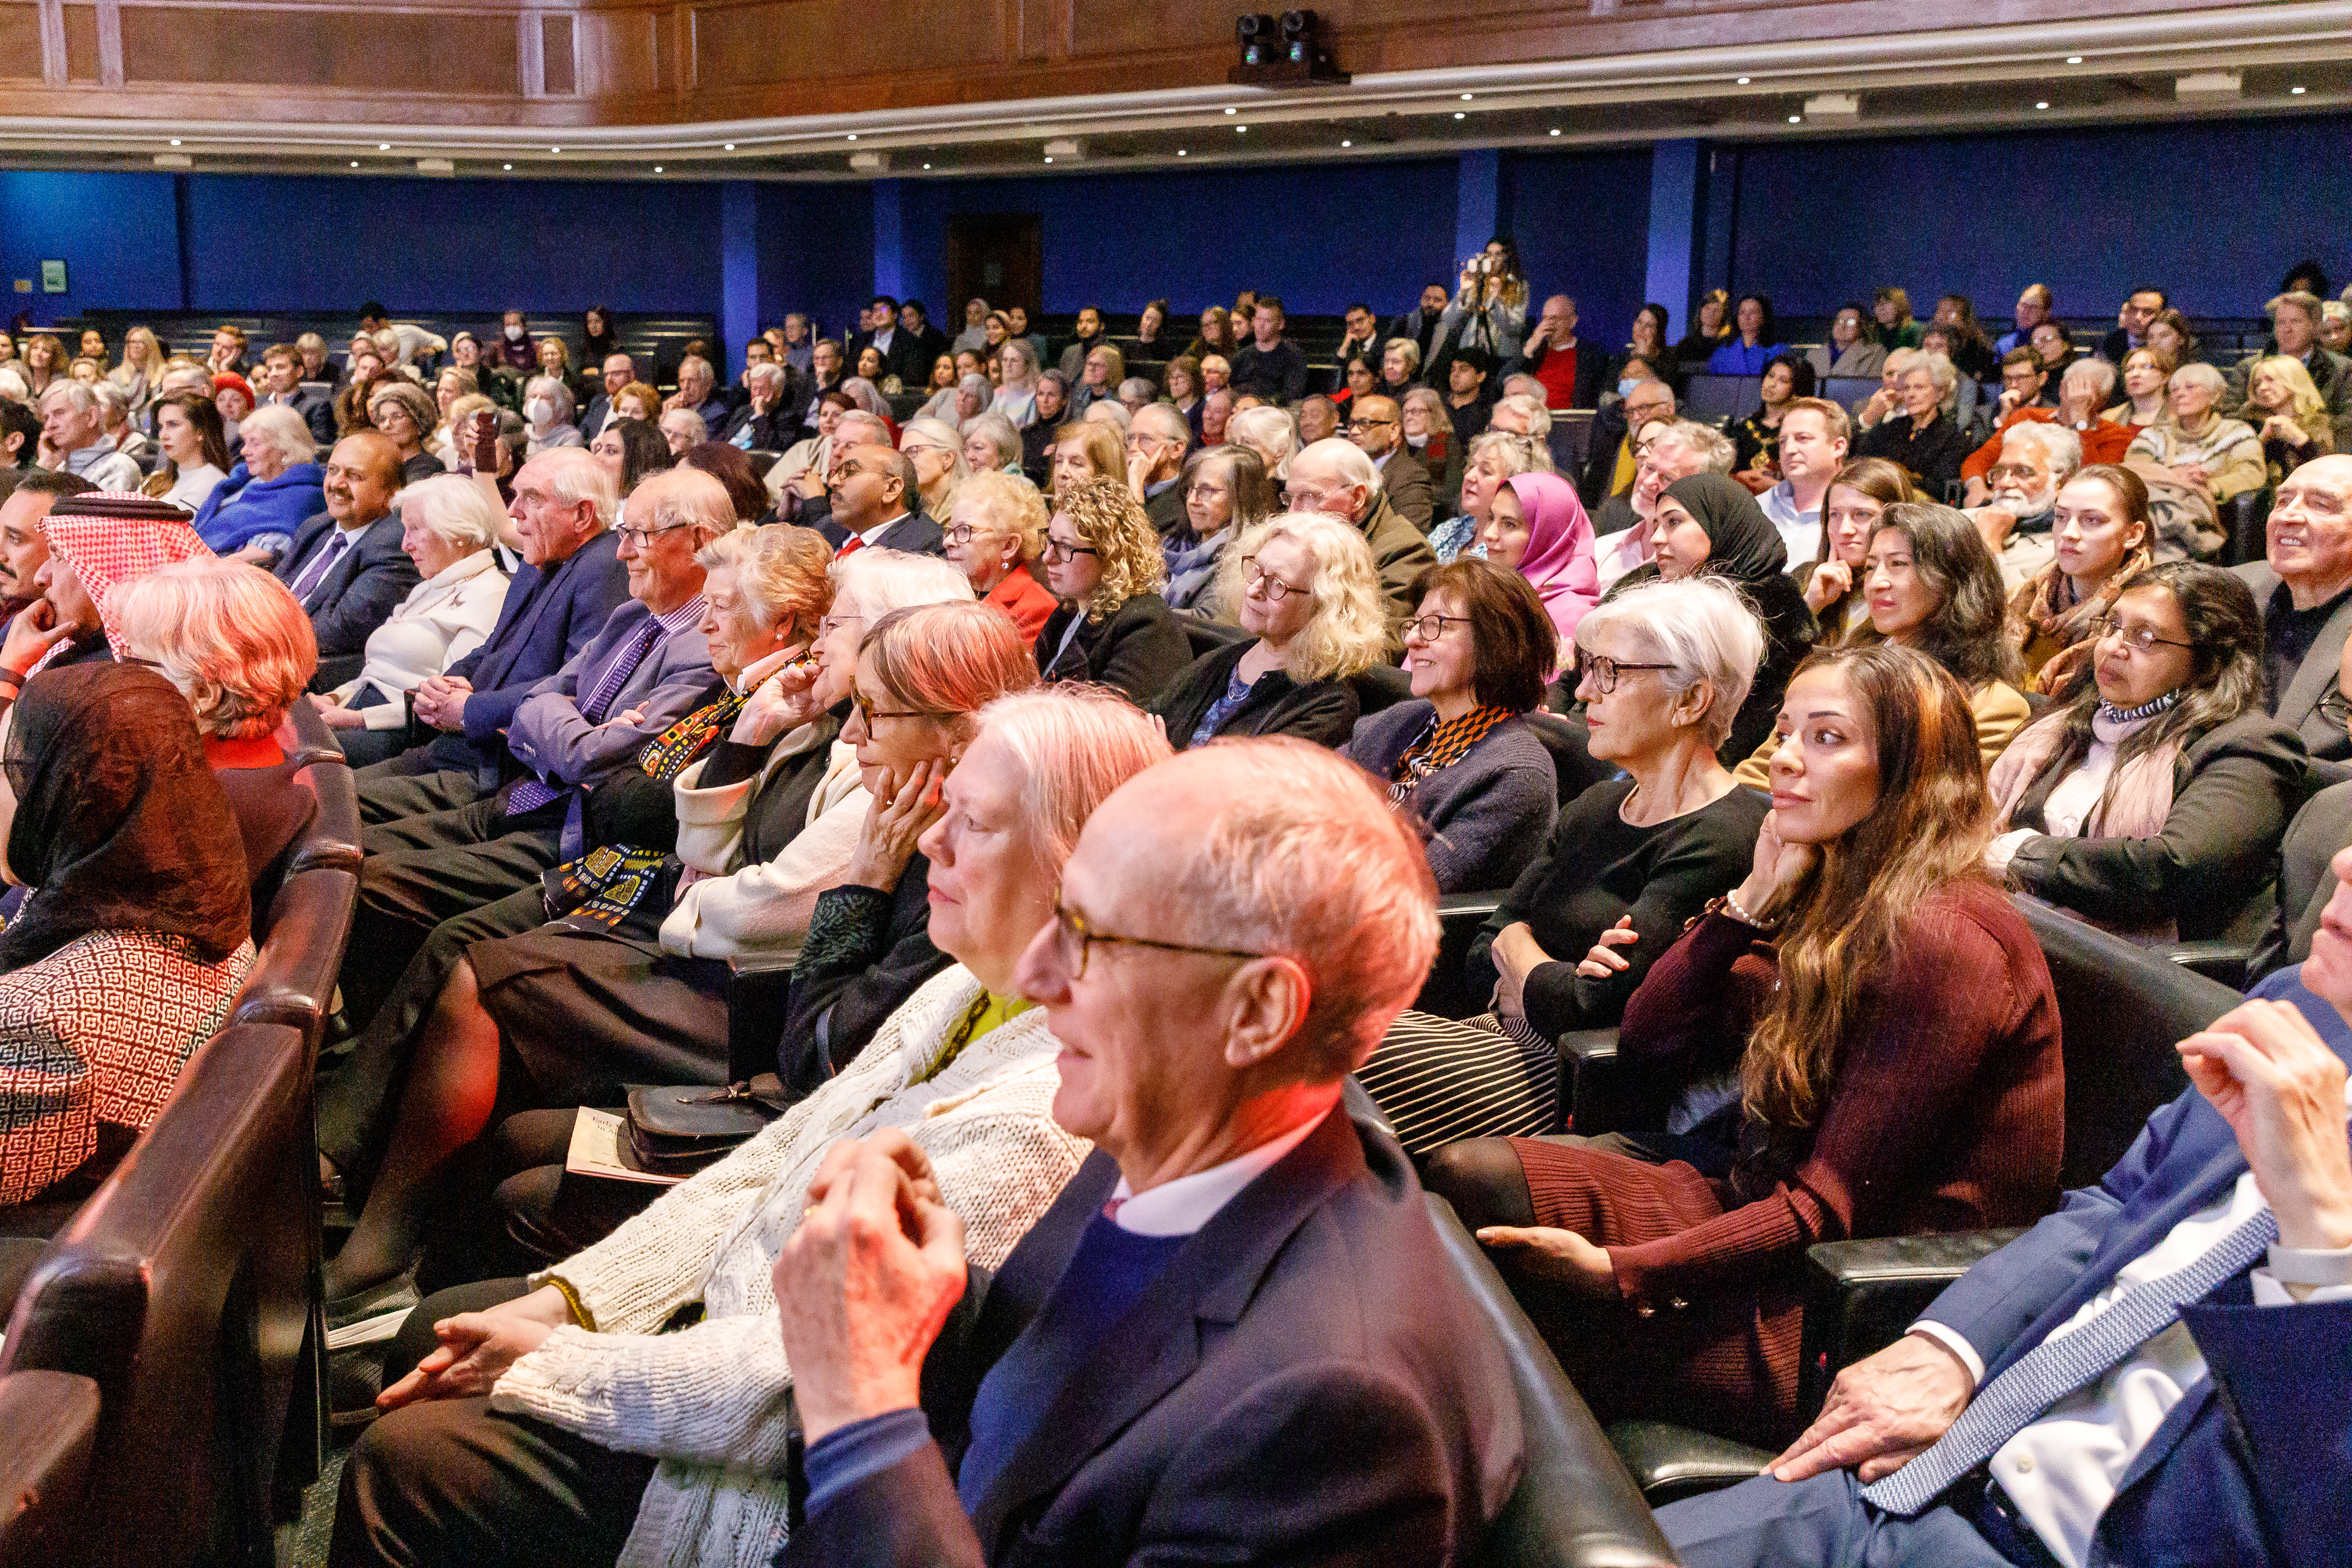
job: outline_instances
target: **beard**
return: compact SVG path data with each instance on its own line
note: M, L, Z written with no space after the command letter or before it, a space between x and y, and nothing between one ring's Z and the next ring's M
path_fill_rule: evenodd
M2037 516L2051 510L2054 503L2054 489L2036 493L2031 493L2013 485L2005 485L1990 492L1988 503L2011 510L2020 518Z

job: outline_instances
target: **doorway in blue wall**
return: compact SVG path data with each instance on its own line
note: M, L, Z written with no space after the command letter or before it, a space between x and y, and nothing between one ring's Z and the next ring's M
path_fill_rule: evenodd
M1019 305L1034 318L1042 312L1042 216L1035 213L960 214L948 218L944 259L949 298L933 310L935 320L961 324L964 302L976 296L986 299L994 310Z

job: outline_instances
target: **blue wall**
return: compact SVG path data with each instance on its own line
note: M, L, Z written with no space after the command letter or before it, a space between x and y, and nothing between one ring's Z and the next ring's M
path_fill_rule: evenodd
M1566 292L1578 301L1580 336L1612 344L1622 342L1643 297L1648 261L1651 156L1647 148L1630 151L1519 154L1505 158L1502 208L1532 287L1531 317L1539 312L1543 297ZM1669 301L1669 309L1678 320L1681 301Z
M1766 291L1782 313L1824 314L1885 283L1905 286L1922 318L1943 291L1970 294L1983 317L2002 321L2026 282L2052 283L2061 315L2110 315L2133 286L2154 281L2189 315L2256 315L2291 264L2315 256L2341 286L2352 264L2346 216L2352 205L2352 116L2103 128L1951 138L1782 142L1724 151L1716 178L1737 158L1738 199L1731 288Z
M1063 313L1097 301L1113 311L1132 311L1151 297L1166 296L1186 315L1247 288L1278 294L1294 313L1336 313L1359 296L1383 310L1403 310L1426 281L1451 276L1455 165L1451 159L1373 163L1047 176L949 183L908 180L902 186L907 291L924 300L936 320L959 321L961 306L945 300L944 250L948 216L957 213L1034 212L1043 217L1045 310Z
M32 279L35 293L3 293L6 319L26 309L41 322L91 308L175 309L182 303L173 177L163 174L0 172L0 279ZM44 258L66 260L69 291L60 295L41 294L39 262Z
M761 321L778 324L789 310L812 312L832 334L840 334L873 296L873 201L871 185L765 184L759 185ZM729 354L740 354L740 344L729 344Z

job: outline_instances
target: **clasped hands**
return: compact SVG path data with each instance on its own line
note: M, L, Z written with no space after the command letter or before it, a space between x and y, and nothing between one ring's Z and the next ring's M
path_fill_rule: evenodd
M2347 1144L2344 1065L2296 1007L2283 1002L2254 998L2176 1046L2193 1084L2231 1128L2279 1226L2282 1247L2328 1251L2352 1247L2352 1144ZM1773 1476L1792 1482L1834 1468L1853 1468L1865 1484L1891 1473L1935 1442L1960 1414L1975 1391L1971 1373L1954 1352L1928 1334L1915 1332L1839 1373L1819 1417L1772 1464Z
M884 1128L867 1139L838 1142L827 1151L810 1186L801 1224L779 1252L772 1277L784 1348L806 1439L811 1444L842 1426L895 1410L919 1406L923 1360L966 1286L963 1222L944 1202L928 1158L899 1129Z

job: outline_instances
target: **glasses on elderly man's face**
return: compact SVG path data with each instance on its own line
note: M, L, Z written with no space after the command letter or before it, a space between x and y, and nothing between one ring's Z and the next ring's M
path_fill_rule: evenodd
M1996 484L2004 479L2012 479L2024 484L2032 484L2040 476L2040 471L2031 465L2017 463L1994 464L1987 471L1987 480Z
M1349 420L1348 428L1352 432L1360 432L1385 426L1393 426L1399 422L1394 419L1363 417L1360 416Z
M2158 637L2153 628L2144 624L2124 624L2112 615L2098 616L2090 623L2091 635L2096 639L2118 635L2126 647L2139 653L2151 653L2156 647L2162 646L2194 652L2196 645Z
M1631 671L1661 671L1674 668L1671 664L1626 662L1579 649L1576 656L1575 666L1580 684L1589 680L1599 693L1608 696L1616 689L1622 673Z
M1102 944L1144 948L1162 952L1247 960L1268 956L1258 952L1117 935L1096 931L1084 917L1063 903L1058 889L1054 904L1057 960L1072 982L1084 977L1092 945Z
M1278 603L1290 595L1305 595L1311 594L1311 586L1291 584L1273 576L1259 566L1255 556L1248 556L1242 561L1245 591L1261 593L1269 602Z
M641 551L649 547L651 540L657 535L696 526L690 523L678 523L650 529L623 527L614 531L619 542Z

